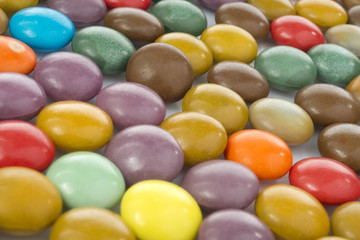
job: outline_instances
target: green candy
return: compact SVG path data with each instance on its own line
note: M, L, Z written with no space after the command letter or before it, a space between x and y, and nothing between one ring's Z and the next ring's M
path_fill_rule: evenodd
M77 53L87 56L97 64L103 73L108 74L114 74L126 71L125 70L129 59L135 51L135 47L129 39L119 32L115 30L106 27L98 26L90 26L82 29L76 33L72 41L72 50Z
M89 206L109 209L113 207L119 202L125 191L125 184L123 176L119 169L111 161L99 154L91 152L80 151L66 154L56 160L48 169L46 176L52 181L59 191L63 199L64 203L68 208L72 208Z
M357 56L347 49L341 46L333 44L321 44L312 48L308 51L308 55L312 58L317 68L318 73L318 77L321 81L340 86L341 87L345 87L356 77L360 74L360 61Z
M266 79L271 87L283 90L296 90L313 83L316 79L317 73L316 67L312 60L307 54L300 50L289 46L277 46L268 49L259 54L255 60L254 66Z
M156 16L163 24L166 32L182 32L190 34L195 36L199 36L207 27L207 19L205 15L201 9L193 4L187 1L166 1L162 0L155 4L152 9L152 14Z

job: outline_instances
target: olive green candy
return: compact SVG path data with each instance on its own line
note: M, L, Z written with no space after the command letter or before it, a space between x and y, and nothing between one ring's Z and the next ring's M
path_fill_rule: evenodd
M316 67L311 58L307 54L300 50L289 46L278 46L267 49L258 55L255 60L254 66L266 79L269 83L270 87L276 88L282 90L294 90L299 89L314 82L317 75Z
M152 13L163 23L166 32L182 32L198 36L207 28L207 19L205 15L201 9L193 4L189 2L185 1L172 1L168 0L166 1L161 1L155 4L152 8Z
M341 46L334 44L321 44L312 48L308 51L308 55L311 57L317 68L318 77L321 81L344 87L352 81L356 76L360 74L360 61L358 57L353 53L347 49Z
M2 34L6 32L8 28L8 18L5 12L0 8L0 34Z
M110 28L99 26L90 26L82 29L76 33L72 41L72 50L75 52L86 56L93 60L99 67L103 73L108 74L114 74L119 73L125 71L127 64L129 59L135 51L135 47L134 46L129 39L119 32Z

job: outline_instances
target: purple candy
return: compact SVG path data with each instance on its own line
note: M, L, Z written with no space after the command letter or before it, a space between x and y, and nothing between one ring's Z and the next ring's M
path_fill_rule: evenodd
M242 209L247 207L256 197L258 193L260 185L259 181L255 174L250 169L239 163L226 160L211 160L196 165L190 169L185 175L182 181L181 186L191 194L201 207L205 210L210 211L228 208L237 208Z
M60 12L66 15L73 22L75 26L80 27L88 26L98 22L102 20L107 12L107 7L103 0L47 0L47 6Z
M51 98L58 101L67 100L74 100L85 101L89 100L98 94L101 89L103 82L103 76L97 65L90 59L80 54L69 52L58 52L47 55L40 60L35 67L33 75L34 79L44 88L47 95Z
M121 129L131 126L143 124L158 125L164 120L166 113L166 107L164 102L158 94L150 88L140 84L127 82L125 83L116 83L109 85L100 91L96 99L96 105L107 113L108 113L113 121L114 125Z
M199 0L200 3L205 6L211 9L214 9L215 10L223 4L233 2L246 2L246 0Z
M182 169L184 162L184 155L180 146L173 136L165 130L159 127L151 125L139 125L124 129L115 135L108 144L105 150L104 156L111 160L118 166L124 177L126 184L128 187L137 182L149 179L157 179L171 181L179 174Z
M0 120L30 120L37 115L40 111L45 105L47 100L45 92L41 86L31 78L25 75L16 73L0 73Z
M259 218L252 214L242 210L234 209L228 209L215 212L207 216L203 221L200 226L198 237L198 240L232 240L236 239L253 240L276 240L273 234L271 231Z

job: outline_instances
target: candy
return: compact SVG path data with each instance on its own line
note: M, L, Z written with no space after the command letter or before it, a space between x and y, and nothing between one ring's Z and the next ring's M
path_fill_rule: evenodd
M357 56L359 57L360 55L360 43L354 39L360 39L360 27L355 25L346 24L342 24L330 28L327 30L325 35L327 43L331 43L339 45L349 50Z
M356 77L347 85L346 90L354 97L358 104L360 104L360 75L359 75Z
M344 164L335 160L327 158L307 158L295 163L291 169L289 175L290 184L300 188L310 193L322 203L327 204L341 204L346 202L355 201L360 197L360 181L356 173Z
M328 235L330 228L330 224L328 215L325 209L317 199L307 192L299 188L293 186L277 184L266 188L259 194L255 202L255 210L258 217L278 236L283 239L299 240L314 239Z
M246 3L240 2L230 2L220 6L215 13L215 20L217 24L232 24L242 28L247 31L256 39L262 39L267 37L269 33L270 24L265 15L257 8L252 5Z
M246 2L246 0L199 0L200 3L208 8L215 10L216 10L222 5L232 2Z
M36 6L38 4L38 0L2 0L0 3L0 8L5 11L8 15L11 15L18 11L22 9Z
M199 231L198 240L228 240L239 239L256 240L260 239L265 240L275 240L274 236L270 229L257 217L247 212L241 210L229 209L218 211L207 216L203 221L200 227Z
M149 8L151 4L151 0L104 0L105 4L110 8L123 8L125 7L136 8L140 9L145 10Z
M196 165L189 169L184 176L182 180L181 186L191 194L200 206L203 209L212 211L222 209L236 208L243 209L249 206L251 202L255 199L258 193L260 185L259 181L255 174L249 169L243 165L235 162L224 160L210 160Z
M253 5L257 8L264 13L264 14L269 20L273 20L281 16L288 15L295 15L295 11L294 6L290 0L248 0L247 2Z
M163 121L159 126L171 133L179 143L184 152L185 158L185 164L192 165L219 157L223 152L227 143L227 134L225 129L221 123L215 119L207 115L195 112L180 112L172 115Z
M345 24L347 21L347 14L344 8L338 3L334 1L324 0L319 0L315 1L311 0L302 0L296 2L295 7L297 14L310 20L316 24L320 27L327 28L337 25L341 24Z
M74 100L85 101L89 100L100 92L103 82L103 77L101 71L93 61L82 55L70 52L57 52L45 56L38 62L34 70L33 76L35 81L37 81L44 89L48 97L49 97L57 101L66 100Z
M9 23L9 29L12 36L28 45L35 50L40 51L49 52L59 50L69 44L73 37L75 30L74 25L70 19L62 13L52 9L41 7L34 7L21 10L12 16Z
M169 44L176 47L182 51L186 55L190 62L192 66L194 72L194 76L199 76L207 72L213 63L213 57L212 52L208 46L204 42L193 36L189 34L183 33L168 33L158 38L155 42L160 43L164 43Z
M135 51L135 48L128 38L119 32L110 28L99 26L91 26L82 29L76 33L72 41L72 50L77 53L87 56L97 64L103 73L108 74L114 74L119 73L125 71L127 63L129 59Z
M97 107L88 103L77 101L59 101L46 106L39 114L36 121L36 125L46 133L53 141L56 147L65 151L97 150L105 145L110 139L113 132L113 125L111 119L104 111Z
M165 181L157 180L147 180L138 183L129 188L125 193L121 203L121 215L134 231L138 239L154 239L158 240L181 239L194 239L197 233L200 224L202 220L202 214L198 205L188 192L176 185Z
M355 100L350 93L343 89L337 86L330 84L313 84L305 87L299 90L295 95L294 102L304 109L310 116L315 124L325 126L335 123L347 122L352 123L357 123L360 119L360 111Z
M163 24L165 28L166 32L182 32L190 34L195 36L199 36L207 27L207 19L203 11L195 5L189 2L185 1L161 1L152 6L151 13L157 17Z
M235 61L223 61L216 64L208 70L207 79L209 83L216 83L231 89L236 92L247 102L252 102L258 100L258 99L267 97L269 93L269 87L268 83L264 77L254 68L247 64Z
M160 96L153 90L141 84L126 82L128 83L114 83L109 85L102 89L96 98L96 105L109 114L115 126L121 129L131 126L145 124L159 125L164 120L166 113L166 107Z
M315 240L347 240L349 239L335 236L327 236L325 237L318 238Z
M78 0L74 1L70 0L64 0L60 1L56 0L48 0L46 3L48 7L63 13L73 22L76 27L82 27L97 23L98 22L103 19L107 11L107 8L103 0Z
M5 33L7 31L8 27L8 21L9 21L7 16L5 12L0 8L0 35Z
M129 82L139 83L149 87L159 94L162 99L166 102L172 102L180 100L191 87L193 82L193 70L191 64L185 54L175 47L168 44L158 43L153 43L145 46L136 51L134 55L130 59L126 69L126 80ZM141 71L139 71L139 67L141 67Z
M359 160L360 149L358 148L358 144L360 140L360 126L356 124L344 124L334 124L327 127L320 132L318 139L318 149L322 156L334 159L339 161L350 167L354 171L360 171L360 158Z
M249 109L249 119L253 128L267 131L276 135L290 145L297 145L305 143L313 136L314 130L314 125L311 118L307 112L296 104L286 100L278 98L264 98L258 100L251 105Z
M314 23L306 18L300 16L290 15L282 16L274 20L271 24L271 35L275 42L279 45L285 45L297 48L305 52L309 50L310 48L319 44L323 44L325 40L322 32L318 26Z
M132 41L151 42L155 41L159 37L164 34L164 27L160 20L153 15L145 11L139 9L133 8L122 7L110 10L105 16L104 21L104 26L117 30L123 34Z
M360 230L358 226L360 219L360 201L354 201L347 203L343 204L336 208L331 217L331 228L334 235L338 236L343 237L350 240L355 240L360 238Z
M55 155L55 148L49 137L42 131L34 125L23 121L11 120L0 122L0 152L2 153L0 156L0 167L13 166L21 166L31 168L40 171L44 171L51 163Z
M22 42L10 37L0 36L0 63L1 61L0 68L0 72L15 72L27 75L32 72L35 66L37 61L37 57L34 51L28 46Z
M317 70L315 65L311 58L307 54L300 50L289 46L277 46L265 50L258 55L255 60L254 66L266 79L269 83L270 87L276 88L282 90L293 90L301 88L314 82L317 75Z
M240 95L230 89L217 84L206 83L195 86L188 91L185 95L182 102L182 110L185 112L198 112L212 117L220 122L224 127L228 134L231 134L244 128L248 120L248 107Z
M290 169L292 165L292 154L287 144L277 136L265 131L253 129L238 131L229 137L227 146L225 152L226 159L240 163L248 167L256 174L259 179L276 179L285 175Z
M60 192L65 205L69 208L86 207L90 206L109 209L113 207L119 202L125 191L125 184L123 176L119 170L111 161L99 154L90 152L81 152L81 151L63 155L54 162L48 169L45 176L51 180Z
M16 73L0 73L0 120L18 119L19 120L30 120L35 117L46 104L46 96L45 92L41 86L36 82L28 76Z
M358 5L357 5L353 7L348 10L348 18L350 19L348 19L350 24L354 24L355 25L360 26L360 6Z
M62 209L62 202L60 194L56 187L42 174L37 171L28 168L20 167L6 167L4 168L0 168L0 180L1 184L0 193L1 196L0 201L1 210L0 217L0 228L2 232L15 235L32 235L44 230L50 226L58 217L61 213Z
M96 240L100 239L115 240L135 240L136 238L133 232L130 228L119 215L105 209L90 207L84 207L82 208L77 208L66 212L58 218L51 230L50 240L66 240L70 239L87 240Z
M176 139L168 132L156 126L146 125L137 125L139 126L130 127L123 130L116 134L111 140L105 149L104 156L105 156L116 164L123 174L127 187L143 180L152 179L157 179L171 181L180 173L184 164L184 153Z
M342 1L348 9L349 8L350 8L354 6L360 5L360 1L358 0L342 0Z
M205 42L210 48L212 50L215 61L218 62L226 60L234 60L246 63L249 63L253 61L257 55L258 47L257 43L253 36L250 33L243 29L234 25L228 24L217 24L207 28L201 35L201 40Z

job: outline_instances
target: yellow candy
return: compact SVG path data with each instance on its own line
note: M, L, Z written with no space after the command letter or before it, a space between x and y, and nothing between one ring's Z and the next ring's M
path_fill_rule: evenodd
M41 173L31 169L22 167L6 167L0 169L0 230L8 234L21 235L26 235L35 234L49 227L58 217L61 213L62 209L62 201L61 196L55 185Z
M202 213L197 203L189 193L180 187L172 183L159 180L147 180L138 183L129 188L124 195L121 204L121 215L134 231L139 240L189 240L194 239L202 220Z
M273 20L281 16L288 15L294 15L296 14L294 6L290 0L247 0L247 2L259 9L269 20Z
M258 49L257 43L253 36L250 33L243 29L234 25L226 24L217 24L207 28L201 35L201 39L205 44L209 46L213 54L215 61L218 62L226 60L234 60L246 63L251 63L256 57Z
M164 43L169 44L176 47L182 51L186 55L190 62L193 68L194 76L198 76L203 74L209 70L213 63L213 58L212 53L209 47L203 42L197 38L192 35L185 33L181 33L177 32L175 33L169 33L161 36L154 42L160 43Z
M360 105L360 75L359 75L355 78L347 85L346 90L351 93L351 94L356 100Z
M133 232L118 214L116 214L108 210L94 207L84 207L82 208L75 208L65 213L57 220L52 228L50 236L50 240L106 240L136 240L135 236Z
M113 131L113 125L109 115L99 108L91 104L79 101L60 101L51 104L42 109L37 118L36 125L48 135L54 143L56 147L66 151L79 151L83 150L87 151L96 150L104 146L111 138Z
M340 237L332 236L325 236L327 237L323 237L315 239L316 240L348 240L350 239Z
M350 240L360 240L360 201L354 201L352 202L345 203L336 208L331 217L331 228L334 235L346 238Z
M11 15L20 10L26 8L36 6L38 2L38 0L0 0L0 8L4 10L7 14Z
M8 28L8 18L5 12L0 8L0 35L6 32Z
M248 108L242 97L232 90L223 86L216 84L206 83L195 86L188 91L183 99L182 106L183 111L190 111L202 113L210 116L222 123L228 134L231 134L244 128L248 120Z
M336 25L343 24L347 23L347 14L345 10L341 5L336 2L327 0L302 0L297 2L295 5L295 9L299 15L306 18L310 20L316 24L320 27L328 28Z

